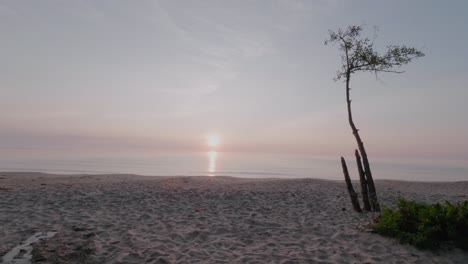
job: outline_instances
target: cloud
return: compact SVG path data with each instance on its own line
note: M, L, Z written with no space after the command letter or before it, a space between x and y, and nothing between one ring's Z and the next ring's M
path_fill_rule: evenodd
M274 44L266 33L258 32L250 32L228 25L228 21L222 21L210 15L210 10L202 10L186 8L181 11L180 6L170 7L160 4L154 4L158 19L152 21L159 26L163 26L170 33L174 39L182 48L173 63L180 68L181 73L175 76L180 85L157 89L161 92L192 96L197 94L201 95L212 93L222 87L222 83L234 79L242 68L243 64L267 54L274 52Z

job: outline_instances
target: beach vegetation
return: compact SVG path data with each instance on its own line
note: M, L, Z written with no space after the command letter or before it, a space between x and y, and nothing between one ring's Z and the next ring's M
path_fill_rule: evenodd
M383 213L376 218L372 228L376 233L398 239L402 243L407 243L423 249L436 249L440 247L443 242L449 242L463 249L468 250L468 201L453 203L447 201L443 204L439 203L433 204L428 204L404 199L400 199L396 208L384 208Z

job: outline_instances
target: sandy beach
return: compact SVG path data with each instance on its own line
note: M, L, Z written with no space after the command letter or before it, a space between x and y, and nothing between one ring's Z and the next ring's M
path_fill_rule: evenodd
M4 256L13 249L38 233L43 234L45 238L31 245L33 263L307 263L468 263L468 252L446 247L437 252L423 251L408 245L400 245L397 241L371 233L365 227L372 219L372 213L358 214L352 211L344 182L312 179L244 179L228 177L147 177L131 175L53 175L37 173L0 173L0 256ZM457 201L468 199L468 182L430 183L387 181L377 181L376 185L383 205L392 207L400 196L430 203L444 200ZM20 250L13 263L19 263L27 252Z

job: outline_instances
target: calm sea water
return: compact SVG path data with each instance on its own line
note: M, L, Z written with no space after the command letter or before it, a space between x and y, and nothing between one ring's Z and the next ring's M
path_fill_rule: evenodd
M36 171L61 174L82 174L127 173L154 176L181 175L194 176L202 175L217 176L228 176L258 178L302 178L306 177L339 180L343 178L339 159L320 158L302 155L287 155L209 152L187 153L131 153L116 151L112 153L97 154L94 152L62 150L15 149L13 150L2 150L0 154L0 171ZM453 181L468 180L468 166L461 164L451 165L434 162L416 162L408 163L372 160L373 175L377 179L389 179L419 181ZM358 179L357 172L354 159L349 159L348 164L352 178Z

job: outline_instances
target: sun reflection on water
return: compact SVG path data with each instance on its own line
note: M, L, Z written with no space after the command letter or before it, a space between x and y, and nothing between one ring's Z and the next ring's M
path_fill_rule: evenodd
M208 152L209 160L209 164L208 168L209 176L215 176L216 170L216 160L218 153L215 151L210 151Z

